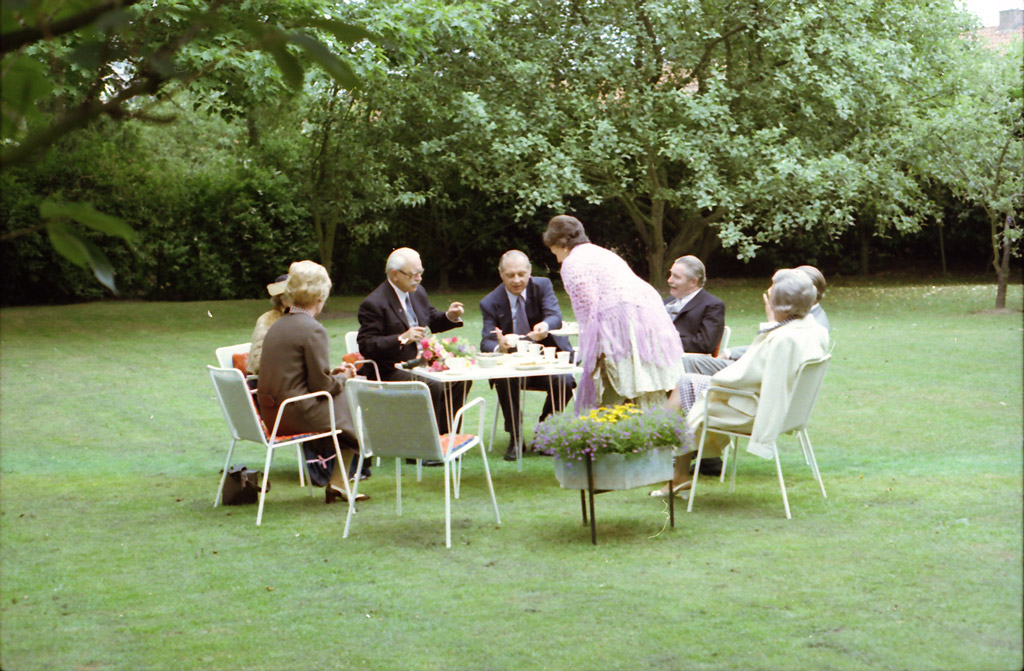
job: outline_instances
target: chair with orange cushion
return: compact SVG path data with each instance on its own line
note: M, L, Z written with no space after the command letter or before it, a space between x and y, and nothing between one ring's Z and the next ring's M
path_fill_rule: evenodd
M239 369L207 366L226 423L232 438L214 504L215 508L219 505L224 485L236 445L240 441L249 441L262 445L266 451L257 517L257 526L261 523L270 466L273 453L278 448L294 446L297 453L300 481L300 486L305 486L305 463L300 445L306 441L331 436L334 442L337 463L343 464L337 437L343 430L337 429L327 432L296 435L279 435L279 427L283 411L288 404L323 395L328 399L332 398L328 392L320 391L288 398L280 407L272 429L268 429L257 411L244 377ZM334 403L328 403L331 426L335 426Z
M235 345L220 347L215 350L215 356L218 362L218 367L223 368L235 368L241 371L247 380L256 378L256 375L250 375L247 367L248 363L248 357L251 347L251 342L246 342Z
M441 461L444 467L445 507L445 546L451 548L451 489L454 482L454 498L459 499L461 464L461 457L474 447L479 447L487 483L497 523L500 519L487 459L482 440L485 400L479 397L458 409L451 424L451 433L444 435L439 434L428 385L420 381L380 382L355 378L346 382L346 392L361 449L357 468L361 469L364 459L373 456L395 458L397 515L402 515L402 463L405 458ZM478 408L476 434L461 433L467 411ZM343 536L348 537L353 509L350 505ZM352 491L353 498L358 492L358 480Z

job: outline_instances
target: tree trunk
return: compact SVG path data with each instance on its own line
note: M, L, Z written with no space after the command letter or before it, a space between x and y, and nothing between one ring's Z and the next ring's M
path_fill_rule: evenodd
M439 278L438 293L450 293L450 264L441 264L439 268Z
M1009 271L1010 249L1010 230L1013 220L1009 215L1005 218L1002 231L994 240L994 253L993 264L995 268L997 277L997 291L995 305L995 309L1004 309L1006 305L1006 300ZM998 214L991 213L990 218L993 231L997 230L997 224Z
M944 247L944 221L940 218L937 222L938 226L941 269L942 275L947 275L947 265Z
M667 280L665 269L666 260L665 257L666 247L662 234L651 236L651 243L647 248L645 257L647 261L649 282L660 292L665 293L667 290ZM662 224L660 220L654 228L658 231L662 231ZM659 212L658 216L659 220L662 218L663 214Z

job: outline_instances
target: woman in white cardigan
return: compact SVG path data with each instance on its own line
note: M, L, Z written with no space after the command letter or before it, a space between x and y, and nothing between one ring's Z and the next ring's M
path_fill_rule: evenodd
M710 376L686 373L670 396L669 405L687 410L687 425L694 435L699 435L705 405L723 428L752 433L746 450L763 458L774 458L775 443L793 394L797 371L804 362L823 356L828 350L829 334L809 313L818 296L814 284L805 273L792 269L783 269L774 274L771 287L764 295L766 315L768 320L744 355L735 363ZM689 466L696 453L696 440L689 451L676 456L674 480L664 488L651 492L652 496L668 497L669 489L679 492L690 488ZM719 456L728 439L720 434L708 434L705 441L705 456ZM758 399L729 395L705 393L711 385L758 393Z

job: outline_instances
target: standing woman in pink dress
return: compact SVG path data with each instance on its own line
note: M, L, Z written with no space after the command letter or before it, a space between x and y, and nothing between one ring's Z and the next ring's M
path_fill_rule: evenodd
M663 407L668 392L674 388L683 370L681 360L683 353L679 338L658 292L634 273L623 259L611 251L589 242L581 222L572 216L558 214L549 221L543 240L561 264L561 276L579 325L580 362L583 369L575 404L577 413L602 405L614 405L629 399L642 407Z

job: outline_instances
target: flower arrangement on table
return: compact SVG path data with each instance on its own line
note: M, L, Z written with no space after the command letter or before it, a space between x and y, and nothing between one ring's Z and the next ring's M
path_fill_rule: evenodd
M549 451L562 460L581 460L586 456L592 460L602 454L619 454L640 453L659 448L687 448L692 438L688 435L684 412L663 408L642 409L629 403L620 405L600 407L580 416L573 416L568 413L555 413L536 426L533 444L535 450Z
M419 341L420 358L424 360L424 365L435 371L442 371L448 369L447 361L452 358L467 358L472 360L476 353L475 347L471 345L467 339L458 336L442 337L431 335Z

